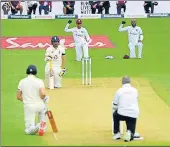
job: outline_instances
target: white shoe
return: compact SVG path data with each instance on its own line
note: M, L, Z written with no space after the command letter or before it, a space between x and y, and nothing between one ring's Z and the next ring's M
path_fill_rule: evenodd
M137 140L144 140L144 137L140 136L140 134L136 132L134 135L134 138L132 139Z
M136 132L135 131L134 138L140 138L140 134Z
M127 142L131 141L131 131L127 130L127 131L124 137L124 141Z
M113 139L114 140L116 140L121 139L121 135L119 131L118 133L114 134Z

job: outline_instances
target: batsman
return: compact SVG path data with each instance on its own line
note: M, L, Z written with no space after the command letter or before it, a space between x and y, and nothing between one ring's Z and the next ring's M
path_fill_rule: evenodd
M45 70L45 76L47 87L48 88L52 89L55 88L61 88L62 86L61 82L62 78L66 71L65 64L66 60L65 53L65 47L60 45L60 40L58 36L53 36L51 39L51 46L47 48L45 55L45 63L46 61ZM54 88L51 88L52 87Z
M23 79L21 79L18 85L17 98L17 99L23 103L24 107L24 113L25 129L25 133L29 135L35 135L38 133L41 137L45 132L47 127L46 122L46 110L47 112L46 106L49 100L49 98L46 94L45 88L44 84L42 80L36 77L37 73L37 69L35 65L29 65L27 69L26 70L27 77ZM36 115L38 115L38 123L36 123Z

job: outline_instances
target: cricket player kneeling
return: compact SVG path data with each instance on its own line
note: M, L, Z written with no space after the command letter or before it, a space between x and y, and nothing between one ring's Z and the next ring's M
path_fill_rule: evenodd
M119 121L125 121L127 126L127 131L125 136L124 137L124 141L130 141L134 139L135 132L136 126L136 121L139 115L138 98L138 93L137 89L131 86L129 77L123 77L122 80L122 86L116 93L113 102L112 107L114 110L113 116L114 126L114 134L113 139L115 139L116 140L121 138L120 129L119 125L120 125Z
M65 65L65 47L64 47L59 44L60 42L59 38L57 36L53 36L51 39L51 42L52 46L48 47L45 54L45 61L47 62L45 68L45 76L47 87L51 89L51 85L55 86L54 87L54 88L58 88L62 87L61 83L62 75L66 72ZM53 75L54 84L52 84L50 79Z
M121 32L128 32L128 38L129 42L128 46L130 51L130 58L136 58L136 52L135 50L137 46L138 48L138 58L140 59L142 58L142 54L143 44L142 42L144 37L143 38L143 33L141 28L138 26L136 26L136 19L132 19L131 22L131 26L128 26L123 28L123 25L127 22L123 21L122 20L122 24L119 27L118 31Z
M73 21L69 20L67 25L66 26L64 30L66 32L72 32L73 34L74 42L75 42L76 58L77 61L81 61L81 60L84 54L84 58L87 58L88 60L89 56L88 45L92 40L91 40L87 31L83 26L82 28L82 21L81 19L77 19L76 22L76 27L70 28L69 30L69 27L72 22Z
M49 100L49 98L50 97L46 96L44 83L43 82L41 79L37 78L36 79L37 69L34 65L29 65L26 71L26 73L28 76L20 81L18 86L17 99L23 102L24 106L25 127L25 133L30 135L34 135L37 133L42 136L44 133L46 129L46 108L45 104L47 104ZM35 119L37 112L39 121L36 125L35 123Z

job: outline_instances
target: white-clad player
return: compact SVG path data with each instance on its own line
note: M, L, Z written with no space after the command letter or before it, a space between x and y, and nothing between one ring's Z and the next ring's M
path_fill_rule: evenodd
M92 41L91 40L87 31L83 26L82 28L82 21L81 19L77 19L76 23L76 27L74 27L70 29L69 28L69 27L72 22L73 21L69 20L67 25L66 26L64 30L66 32L72 32L73 34L74 42L75 42L76 58L77 61L81 61L81 60L83 56L83 52L84 54L84 58L87 58L85 59L89 58L88 44Z
M137 46L138 48L138 58L140 59L142 58L142 54L143 44L142 42L144 37L143 38L143 33L141 28L138 26L136 26L136 19L132 19L131 22L131 26L123 27L123 25L127 22L123 21L122 20L122 24L119 27L118 31L121 32L126 32L124 31L128 32L128 39L129 43L128 45L130 52L130 58L136 58L136 52L135 50Z
M21 80L20 81L18 86L17 99L23 102L24 106L24 110L25 128L25 133L30 135L34 135L38 132L39 135L43 135L46 129L46 108L45 104L47 104L49 100L49 98L50 97L46 96L45 88L44 84L42 80L36 77L37 71L37 70L36 66L32 65L29 65L26 71L27 77ZM35 118L37 113L38 113L39 122L36 125L35 121Z
M45 61L47 62L45 68L45 77L48 89L49 87L50 70L50 65L49 61L52 61L52 69L54 73L54 87L57 88L61 88L62 86L61 84L62 74L64 74L66 70L65 67L65 47L64 47L60 45L60 41L58 37L57 36L53 36L51 39L51 44L52 44L51 46L47 48L45 55Z

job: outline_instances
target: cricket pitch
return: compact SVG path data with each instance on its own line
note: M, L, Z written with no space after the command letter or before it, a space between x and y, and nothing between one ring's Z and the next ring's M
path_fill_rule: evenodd
M59 131L57 134L57 140L54 139L51 127L49 123L47 132L44 137L49 145L117 145L124 144L123 140L116 141L112 140L112 132L111 134L112 126L112 102L115 91L121 86L121 78L96 78L92 80L92 86L81 86L81 79L63 79L63 88L59 89L51 90L46 91L50 97L49 107L52 111ZM136 87L139 91L139 95L140 117L137 122L137 127L136 131L140 133L145 139L142 141L134 141L129 144L132 144L143 145L143 143L148 143L165 142L170 144L170 108L156 93L151 86L148 80L140 78L132 79L132 85Z

